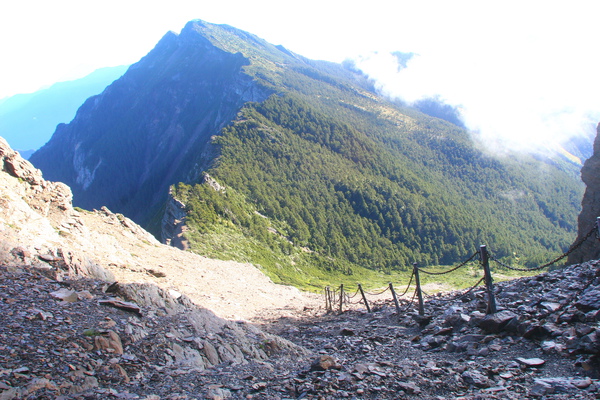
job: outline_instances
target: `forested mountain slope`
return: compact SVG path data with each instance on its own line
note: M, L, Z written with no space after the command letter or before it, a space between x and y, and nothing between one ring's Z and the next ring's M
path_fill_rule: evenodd
M573 166L557 161L516 154L497 158L476 147L467 132L454 125L408 108L397 107L373 93L362 77L336 64L308 60L235 28L193 21L178 35L168 33L156 48L99 96L87 100L71 124L59 126L51 141L30 159L50 179L63 181L73 188L75 204L85 208L108 207L146 225L160 217L170 185L180 182L173 194L185 204L187 230L183 234L196 252L258 263L286 282L286 275L313 268L349 274L361 267L385 271L404 268L412 262L449 264L466 258L481 244L487 244L497 257L518 257L520 262L532 264L564 250L573 240L583 187Z

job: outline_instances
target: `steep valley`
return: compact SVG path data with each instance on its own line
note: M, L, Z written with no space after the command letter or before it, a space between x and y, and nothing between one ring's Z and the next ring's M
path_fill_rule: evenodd
M311 60L238 29L196 20L188 23L179 35L168 32L156 47L102 93L86 100L71 123L59 125L51 140L27 161L0 139L0 400L27 399L270 399L591 399L600 397L600 268L596 228L598 141L582 172L587 188L577 228L584 188L572 158L556 155L492 154L461 127L380 97L366 77L346 65ZM495 295L498 312L490 313L490 295L485 286L459 284L465 290L449 290L435 275L427 281L425 302L422 314L417 310L411 266L415 263L432 271L456 267L483 244L488 245L494 258ZM354 288L361 282L378 293L342 295L341 283ZM539 268L543 263L567 251L571 265ZM472 257L468 277L483 283L480 261ZM406 291L395 304L387 281ZM526 269L516 280L501 263ZM578 232L583 245L569 251ZM333 299L322 294L326 284L334 290Z
M154 49L101 94L86 100L71 123L59 126L50 141L30 158L49 180L64 182L72 188L75 205L86 209L105 207L129 218L160 237L170 192L183 207L176 240L202 255L257 264L275 281L316 289L326 283L367 271L385 274L404 271L414 262L430 265L457 263L481 244L492 246L498 258L531 266L564 251L574 239L583 186L578 177L578 167L559 155L536 157L515 152L498 158L479 146L466 130L447 122L395 104L376 93L365 76L343 65L311 60L232 27L191 20L179 35L168 32Z

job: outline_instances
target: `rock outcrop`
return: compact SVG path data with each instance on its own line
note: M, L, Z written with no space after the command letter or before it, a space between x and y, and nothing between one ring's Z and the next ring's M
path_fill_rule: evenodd
M586 186L586 190L582 202L582 210L578 219L578 236L575 243L583 239L595 226L597 217L600 217L600 123L597 129L597 135L594 144L594 154L585 162L581 172L581 177ZM600 244L593 233L592 237L588 238L581 246L570 254L567 262L571 264L600 258Z
M55 216L59 219L73 210L72 203L72 194L70 188L64 184L59 182L48 182L43 179L41 171L37 169L30 163L22 158L19 153L11 149L7 142L2 138L0 138L0 168L9 175L30 185L20 185L19 190L20 194L26 197L31 206L38 211L45 217L49 217L56 223ZM12 185L13 189L19 187ZM7 185L3 186L6 190Z
M2 159L2 170L14 177L24 180L32 185L41 185L43 181L41 172L30 164L20 157L19 153L11 149L7 142L2 138L0 138L0 156Z
M187 212L185 204L181 200L176 197L172 186L169 190L169 196L166 203L161 225L160 237L162 243L184 250L189 250L189 242L184 235L189 229L186 223ZM201 181L209 185L214 191L224 192L226 189L207 173L203 171Z
M184 234L187 229L185 222L187 214L185 210L185 204L179 200L175 198L172 188L169 191L169 197L166 203L165 210L161 223L161 242L183 250L188 250L188 241L185 239Z

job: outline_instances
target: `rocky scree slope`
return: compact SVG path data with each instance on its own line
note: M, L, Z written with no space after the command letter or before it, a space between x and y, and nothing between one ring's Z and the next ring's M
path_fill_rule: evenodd
M600 261L593 261L538 275L495 284L498 313L486 316L486 288L429 296L425 304L426 315L419 316L406 300L401 306L404 311L398 316L392 299L371 298L373 312L369 313L358 303L341 313L332 313L312 319L297 320L283 318L266 323L265 328L322 355L314 363L286 379L275 382L265 390L265 398L349 398L382 399L416 398L435 399L515 399L534 398L557 399L590 399L599 397L600 305Z
M357 304L341 313L279 317L264 321L262 331L247 325L214 318L209 311L195 307L185 296L174 299L173 294L151 285L113 285L95 279L58 277L55 271L68 269L55 260L45 266L3 262L0 268L0 399L173 399L383 399L591 399L599 397L597 355L600 348L600 262L592 262L496 285L500 313L490 316L483 315L485 291L478 288L457 301L455 293L432 296L426 303L426 316L420 317L410 310L397 316L392 301L378 300L369 314ZM25 256L16 249L11 255L16 258ZM264 331L289 338L289 342Z
M78 277L58 277L55 271L69 268L51 260L52 267L41 268L25 263L1 263L0 268L0 398L4 400L15 399L106 399L110 398L133 399L187 398L176 395L201 391L205 394L219 393L219 385L209 388L209 382L215 382L214 374L234 365L242 365L246 368L261 368L274 360L301 359L309 353L288 341L262 331L249 324L221 319L206 309L197 307L187 297L147 284L109 284L104 281ZM201 377L192 379L189 374Z
M149 234L131 221L106 209L90 212L72 209L70 189L64 184L45 181L40 172L16 153L0 137L0 305L1 309L0 336L0 398L54 398L61 395L68 396L102 387L118 376L121 383L145 382L164 368L202 371L216 364L264 362L273 353L296 357L307 353L302 348L260 330L243 321L229 321L198 305L212 304L223 315L241 314L237 318L252 318L259 309L264 314L284 303L290 310L310 304L312 299L294 289L274 285L251 265L213 261L160 244ZM174 285L186 281L179 288Z

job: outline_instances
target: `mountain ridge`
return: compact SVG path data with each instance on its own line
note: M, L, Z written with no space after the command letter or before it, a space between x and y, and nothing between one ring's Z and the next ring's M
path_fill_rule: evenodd
M0 134L16 149L22 153L31 154L49 140L56 127L60 123L66 123L72 120L76 113L77 108L90 96L100 93L105 87L124 73L129 66L101 68L82 78L75 80L56 83L49 87L29 94L20 94L4 99L0 103Z
M360 265L383 271L405 268L412 263L453 263L482 243L494 244L499 257L515 257L528 252L527 263L547 258L549 252L562 252L572 240L582 187L576 180L574 167L558 160L539 160L519 153L496 159L478 149L464 129L411 109L396 106L371 91L365 77L337 64L308 60L235 28L192 20L179 35L167 33L156 47L102 94L87 101L71 124L59 127L51 141L31 158L52 180L63 180L73 188L76 205L91 209L101 204L132 217L138 224L159 226L171 186L182 182L194 186L206 172L229 191L220 198L203 189L194 190L207 198L185 202L188 214L199 216L200 221L189 220L185 237L200 246L210 241L201 232L224 232L223 240L212 248L195 249L215 255L221 247L229 258L239 253L225 235L246 239L270 254L249 256L244 249L241 258L268 257L272 269L293 270L297 255L304 265L316 262L323 269L350 272ZM208 205L209 222L197 211ZM239 216L230 210L235 203ZM305 261L307 254L317 258Z
M210 147L205 145L211 134L216 133L222 124L234 115L240 101L260 99L266 97L261 91L252 92L252 82L238 73L244 62L242 55L228 55L214 47L206 47L209 40L203 40L195 59L201 65L213 72L223 75L224 65L228 65L230 92L223 91L215 84L210 94L210 83L202 82L205 97L199 98L193 95L194 90L186 87L187 82L178 82L176 72L171 73L166 83L156 80L177 66L169 65L155 77L153 69L154 58L170 55L174 57L182 51L179 46L195 46L197 42L186 38L185 30L180 39L172 32L165 35L154 50L130 68L130 72L107 88L102 94L86 101L71 124L58 126L55 136L65 138L80 124L86 124L85 118L81 116L90 113L116 114L116 118L131 119L126 112L140 116L140 122L132 121L125 127L115 130L115 123L97 125L92 128L96 133L84 140L75 136L71 137L68 144L54 145L51 141L37 153L54 152L61 154L59 167L67 171L67 175L60 177L71 185L82 208L92 208L100 203L127 213L137 220L147 224L148 216L140 217L140 205L127 208L126 204L131 197L137 198L144 208L159 209L167 195L169 184L195 178L193 170L196 164L201 168L210 158ZM96 145L109 147L111 141L116 142L126 140L125 147L113 161L117 163L116 170L132 171L132 177L121 183L118 198L110 197L111 193L103 192L102 188L113 181L112 172L101 174L102 168L106 168L106 161L100 153L90 151L87 147ZM206 111L204 116L193 121L178 121L179 105L183 108ZM56 169L46 167L42 156L34 154L31 160L47 170L50 179L58 178L52 174ZM202 55L211 60L221 60L221 72L202 60ZM151 98L151 104L137 104L136 98L146 92ZM133 158L143 160L143 165L132 165L127 161ZM184 137L183 132L185 128L194 130L194 134ZM181 94L182 98L174 99L175 106L171 105L169 94L176 97ZM98 187L92 195L88 195L90 185ZM158 90L164 94L159 98L151 95ZM146 71L154 81L146 82ZM159 134L166 134L168 138L158 138ZM68 154L74 147L77 152ZM232 103L230 108L222 103ZM203 152L208 156L198 157Z

